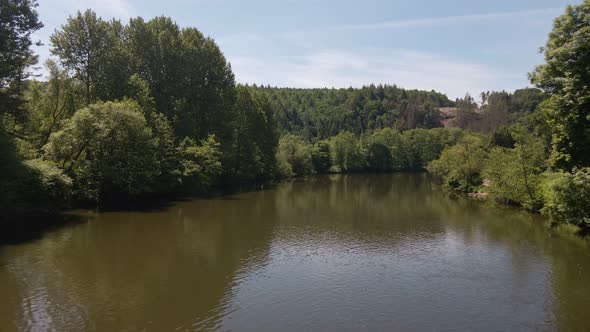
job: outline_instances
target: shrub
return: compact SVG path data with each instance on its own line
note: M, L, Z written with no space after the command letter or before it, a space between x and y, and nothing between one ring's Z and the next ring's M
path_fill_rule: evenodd
M310 174L312 170L312 151L311 146L300 137L295 135L290 134L280 138L277 153L278 172L280 177L289 177Z
M180 165L181 181L186 192L193 193L201 193L207 191L216 183L217 179L222 173L221 154L221 146L214 135L210 135L207 140L203 140L199 146L193 139L186 138L181 142L177 150L180 157Z
M566 173L562 173L548 185L548 189L545 196L545 206L542 211L552 219L556 223L564 223L576 225L586 232L590 229L590 205L588 200L590 196L590 168L582 168L584 169L574 170L573 174Z
M490 180L489 191L490 195L500 202L514 204L518 205L530 210L539 210L542 206L542 196L540 183L541 177L545 165L545 148L543 142L519 126L515 126L512 131L511 136L515 138L514 148L493 147L490 151L486 165L483 174L486 179Z
M65 203L72 193L72 179L63 173L63 171L49 162L39 159L25 161L24 164L30 168L36 178L39 179L40 189L54 204L60 202Z
M439 159L433 161L427 166L427 170L436 176L442 179L445 184L453 189L464 192L473 192L482 183L481 174L484 165L485 155L483 148L482 140L479 136L471 135L465 135L456 145L445 148L442 153Z
M365 169L366 164L357 139L353 133L349 132L342 132L331 138L332 156L335 166L338 166L340 172L344 172L359 171Z
M330 146L326 141L320 141L313 146L312 153L312 158L313 168L316 173L327 173L332 165Z
M53 133L44 148L47 158L55 162L73 178L77 195L84 199L100 202L108 197L112 199L127 198L150 192L155 178L160 172L160 166L156 156L156 144L151 131L137 103L130 101L123 102L110 102L91 105L76 112L60 131Z

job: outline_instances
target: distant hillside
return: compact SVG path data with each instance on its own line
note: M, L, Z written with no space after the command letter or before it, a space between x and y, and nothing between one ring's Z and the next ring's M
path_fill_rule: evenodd
M302 136L306 139L312 141L333 136L344 130L359 134L368 130L390 127L402 129L441 127L444 118L438 109L442 107L452 107L456 104L443 94L435 91L405 90L394 85L372 85L359 88L335 89L303 89L287 88L253 87L268 96L278 121L280 133L294 133Z
M456 101L456 107L446 108L440 108L439 110L443 115L443 120L442 122L445 127L458 127L484 133L492 133L503 127L508 126L521 120L535 111L543 100L544 96L541 90L533 88L516 89L512 94L505 91L480 93L481 102L477 102L469 95Z
M454 121L456 117L458 112L458 108L456 107L442 107L438 109L442 116L442 120L441 121L444 127L446 128L455 127Z

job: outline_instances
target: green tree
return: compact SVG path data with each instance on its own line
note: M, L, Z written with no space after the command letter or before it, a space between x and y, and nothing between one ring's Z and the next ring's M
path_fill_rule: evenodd
M510 113L530 113L534 112L543 100L544 98L542 91L536 88L526 88L515 90L511 98L510 107Z
M454 125L458 127L463 129L478 130L479 128L480 114L476 112L477 106L474 99L468 94L464 98L457 101L457 112L456 116L454 120Z
M261 95L247 87L242 86L238 86L236 103L235 134L233 153L233 173L229 175L239 182L250 182L258 180L263 180L272 178L276 164L276 150L278 142L278 135L276 131L276 124L271 110L265 96Z
M84 83L85 91L85 97L86 105L96 101L105 69L110 52L114 52L115 40L110 32L109 23L98 17L94 11L88 9L83 13L79 12L74 16L69 17L67 23L57 30L49 37L52 45L51 53L59 58L61 62L67 69L72 71L77 79Z
M566 13L556 19L544 50L545 64L538 66L534 72L530 74L531 81L549 95L549 99L543 104L542 109L548 116L552 133L552 150L551 159L554 165L561 169L568 170L575 166L590 166L590 0L585 0L580 5L567 7Z
M300 137L295 135L290 134L280 138L277 152L278 168L279 175L283 177L300 176L310 174L312 170L312 163L311 146Z
M10 112L17 116L19 111L21 81L28 76L25 71L27 67L36 63L37 58L33 53L31 49L32 42L31 38L31 34L43 26L38 19L38 14L36 10L37 2L33 0L0 0L0 111L0 115Z
M511 108L511 101L512 95L504 91L499 92L494 92L487 95L487 105L483 106L482 105L483 111L480 118L479 131L486 133L495 132L500 128L507 125L509 122L509 112Z
M543 212L549 216L555 223L567 223L575 225L581 228L586 234L590 229L590 206L588 203L588 197L590 197L590 168L576 169L573 174L565 173L560 173L556 180L550 183L548 191L545 198L546 204Z
M180 169L181 181L185 192L192 193L204 193L217 183L222 170L220 144L217 141L214 135L210 135L207 139L202 141L198 146L195 141L189 138L185 138L179 145L177 150L180 157Z
M541 181L541 174L544 170L545 154L545 149L542 141L527 132L521 127L515 127L513 136L517 139L513 149L500 147L495 147L491 149L483 173L484 177L490 181L488 190L492 197L501 202L506 203L516 204L531 210L539 210L542 206Z
M27 131L32 141L38 149L46 144L51 134L61 128L62 123L73 115L80 105L85 104L80 97L78 84L68 76L66 72L58 67L56 63L51 60L47 60L46 65L49 72L49 77L47 82L32 81L29 86L25 94L26 106L28 113Z
M71 190L71 179L63 174L61 170L54 166L39 160L23 162L17 152L15 140L6 133L0 125L0 208L3 212L0 216L0 222L5 217L9 217L15 214L54 211L64 205Z
M367 169L372 171L381 172L392 170L394 165L392 154L392 152L396 143L399 138L399 133L389 127L382 130L377 130L367 135L363 139L365 146Z
M367 160L367 168L372 171L382 172L387 171L391 169L392 161L391 153L389 147L379 142L370 142L367 151L366 161Z
M22 0L0 0L0 208L3 212L0 219L15 213L27 213L51 208L51 203L56 207L59 201L53 200L49 193L43 185L43 170L22 162L22 157L18 152L20 143L28 144L20 139L17 140L7 132L5 125L10 117L15 122L22 123L25 119L25 113L22 108L22 96L21 92L23 80L28 78L27 67L36 63L37 59L31 49L31 34L42 27L35 9L37 5L36 1ZM11 134L15 134L15 130L11 130Z
M101 203L109 199L127 198L151 192L154 179L160 173L159 163L156 159L156 145L151 131L137 103L130 101L116 103L112 102L93 104L77 112L60 131L53 133L44 149L47 158L53 161L74 178L74 186L79 197Z
M478 188L482 183L481 173L483 169L486 155L483 149L483 141L481 137L473 135L465 135L457 144L444 149L439 159L430 162L427 168L432 174L442 179L445 184L454 189L465 192L471 192Z
M230 158L234 135L235 104L235 82L231 67L218 47L212 39L205 36L195 28L182 29L168 17L157 17L148 21L138 18L131 19L125 30L127 48L130 54L133 71L148 84L158 111L166 116L172 124L178 137L188 136L197 140L206 139L210 134L214 134L221 144L224 157ZM224 160L228 167L233 166L229 160Z
M312 152L312 158L313 168L316 173L322 174L327 173L330 169L332 165L332 161L330 148L330 144L325 141L321 141L316 143L313 147Z
M330 145L331 144L334 164L339 167L339 171L344 172L359 171L365 168L365 161L357 139L353 133L349 132L342 132L332 138L331 137Z
M183 169L182 164L186 155L190 156L190 153L185 154L185 148L179 148L172 126L163 114L159 113L150 113L149 119L147 117L147 122L153 134L155 149L155 158L159 164L160 173L156 179L156 183L153 190L162 194L167 193L171 193L178 189L183 183L183 173L187 173ZM189 144L185 143L183 147L196 146L196 144ZM214 144L210 139L205 142ZM209 184L198 187L209 187ZM212 179L217 179L217 175L215 175Z
M490 138L490 145L493 146L497 146L507 148L513 148L515 144L515 141L510 131L507 127L503 127L493 132Z
M384 85L377 86L372 85L354 89L303 89L260 87L254 88L267 95L271 105L277 117L279 130L282 134L291 133L299 135L312 142L332 137L343 131L349 131L358 136L366 132L395 126L399 129L417 128L432 128L441 126L441 118L440 107L451 107L455 104L442 94L434 91L405 90L396 86Z

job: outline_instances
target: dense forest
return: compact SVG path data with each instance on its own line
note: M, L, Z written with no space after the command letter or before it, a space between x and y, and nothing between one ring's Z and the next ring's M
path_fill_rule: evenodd
M479 104L468 94L463 98L451 102L446 95L433 91L406 90L395 86L371 85L360 88L336 89L303 89L260 87L252 86L266 95L276 116L280 134L294 133L311 142L335 136L342 131L349 131L358 136L367 131L391 128L401 131L418 128L456 127L480 132L489 133L516 122L532 113L543 100L542 90L534 88L519 89L511 93L504 91L481 92ZM447 121L452 116L454 121Z
M357 89L353 88L345 89L295 89L289 88L253 87L266 94L276 115L280 133L294 133L310 141L332 137L343 131L349 131L359 135L367 131L386 128L394 128L401 130L419 128L435 128L441 126L441 113L437 110L442 107L450 107L455 105L445 95L434 91L405 90L396 86L376 86L372 85Z
M18 210L87 204L103 206L151 196L204 193L214 187L230 184L239 185L269 180L274 177L276 147L278 139L274 117L266 99L255 91L236 85L230 66L214 41L193 28L180 28L169 18L159 17L146 21L140 18L131 19L126 26L117 20L103 20L90 10L72 17L50 37L51 52L56 59L45 62L49 75L47 80L22 80L23 71L13 73L14 80L5 83L7 93L12 92L13 106L2 109L3 155L9 157L14 165L23 160L20 166L23 176L6 176L1 206ZM8 1L13 8L14 41L26 41L31 31L39 28L37 14L27 1ZM24 66L35 58L30 54L16 54ZM17 25L35 23L26 28ZM31 192L40 197L27 197Z
M566 13L557 19L544 51L546 60L529 75L535 87L513 91L482 92L476 99L469 95L454 101L435 91L406 90L393 84L342 89L301 89L238 85L227 59L214 41L195 28L180 28L171 18L159 17L148 20L133 18L125 23L115 19L103 19L90 10L72 15L48 40L53 58L45 63L47 78L32 78L28 70L38 61L31 49L31 34L42 27L33 0L4 0L0 28L0 206L3 217L35 212L49 212L77 206L107 207L156 198L203 194L220 189L238 189L288 177L331 172L375 172L428 170L450 188L548 214L556 223L567 222L586 230L590 224L590 204L586 204L590 188L590 19L590 1L568 8Z

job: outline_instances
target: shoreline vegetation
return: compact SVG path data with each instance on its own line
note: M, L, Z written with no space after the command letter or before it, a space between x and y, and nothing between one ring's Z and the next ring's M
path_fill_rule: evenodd
M78 207L112 208L200 195L241 188L256 188L265 183L298 176L332 173L428 171L450 189L477 198L487 198L548 216L556 224L570 224L586 235L590 229L590 91L590 0L569 8L557 18L544 51L545 61L529 75L535 87L509 91L482 91L479 102L469 95L454 101L435 91L406 90L395 85L371 85L360 88L328 89L291 89L237 84L230 65L213 39L194 28L180 28L171 18L157 17L146 21L138 16L124 23L116 19L104 20L91 10L76 13L49 37L52 59L45 63L48 74L45 80L30 79L26 70L38 60L31 50L31 33L41 28L34 1L7 0L11 10L0 25L7 42L1 45L0 100L0 223L25 223L24 214L47 214Z

